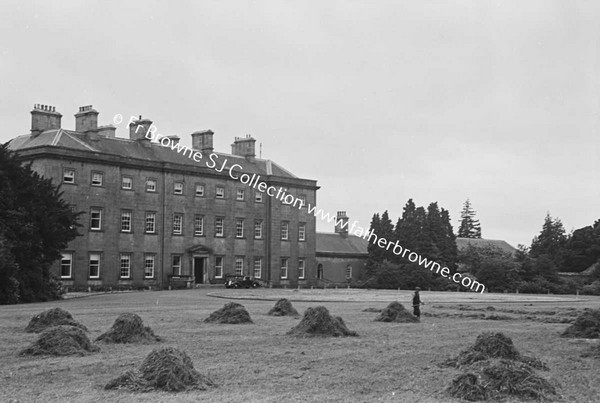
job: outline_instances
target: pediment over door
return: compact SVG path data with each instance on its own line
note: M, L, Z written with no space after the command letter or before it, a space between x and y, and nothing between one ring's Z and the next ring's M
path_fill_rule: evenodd
M207 255L212 254L212 249L207 247L203 245L194 245L186 250L187 253L194 255Z

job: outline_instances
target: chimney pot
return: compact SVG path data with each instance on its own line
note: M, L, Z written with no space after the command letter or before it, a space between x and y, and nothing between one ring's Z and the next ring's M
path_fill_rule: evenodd
M98 112L93 109L92 105L87 106L80 106L79 111L75 116L76 124L74 129L78 132L98 131Z
M32 136L36 136L46 130L61 129L61 120L62 116L60 113L56 112L55 107L50 108L49 106L45 105L38 104L34 104L34 108L31 112L32 117L31 132Z

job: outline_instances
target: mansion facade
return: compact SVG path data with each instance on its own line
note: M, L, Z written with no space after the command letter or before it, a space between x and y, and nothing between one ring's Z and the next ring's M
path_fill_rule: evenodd
M255 139L249 136L234 139L231 155L213 151L213 131L197 131L191 134L191 148L198 158L190 158L145 137L153 122L142 117L130 123L128 138L116 137L115 126L98 126L98 112L90 106L81 107L75 117L75 130L62 129L62 115L49 106L34 105L31 132L10 140L9 149L16 151L22 163L32 163L31 168L61 187L62 197L76 212L81 212L79 234L62 253L62 259L54 264L53 271L67 287L139 287L166 288L177 283L222 283L227 274L251 276L270 286L309 286L317 283L316 238L315 216L308 213L307 204L315 205L318 186L315 180L299 178L272 161L255 157ZM280 188L302 202L300 206L283 201L234 179L230 173L234 166L238 174L254 175L271 188ZM216 170L204 163L210 160L219 162ZM178 145L179 137L169 136L169 144Z

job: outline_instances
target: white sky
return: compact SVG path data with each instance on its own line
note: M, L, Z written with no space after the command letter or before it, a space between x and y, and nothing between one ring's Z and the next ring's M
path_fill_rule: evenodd
M53 105L63 114L63 128L74 129L74 116L79 106L91 104L100 112L99 124L110 124L114 115L142 115L153 120L160 134L178 134L187 145L193 130L213 129L216 150L230 153L233 137L252 134L262 146L262 157L274 160L300 177L319 180L318 205L327 211L346 210L351 219L368 228L373 213L388 210L395 224L408 197L425 206L434 201L450 211L456 231L462 203L469 196L480 220L484 237L529 245L532 237L539 233L546 211L561 219L567 230L591 224L600 217L600 2L594 1L293 1L1 1L0 8L0 143L30 131L30 112L34 103ZM116 136L127 137L126 124L120 124ZM328 223L318 223L318 231L333 231Z

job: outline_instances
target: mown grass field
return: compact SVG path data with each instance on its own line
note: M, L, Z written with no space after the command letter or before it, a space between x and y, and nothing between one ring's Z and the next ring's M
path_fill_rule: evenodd
M0 307L0 401L15 402L253 402L457 402L443 392L460 371L436 365L473 344L477 335L484 331L500 331L512 338L516 347L521 353L538 357L548 364L550 371L539 373L557 386L563 402L598 402L600 398L600 359L579 357L594 341L565 339L557 337L569 324L552 322L572 320L583 308L600 308L600 298L594 297L520 295L422 292L424 316L419 324L396 324L373 322L376 313L362 312L366 308L383 308L395 299L409 307L411 293L406 291L320 290L229 290L219 289L104 294L55 302ZM22 357L17 354L38 337L23 331L32 316L54 306L69 310L74 318L88 327L90 339L94 339L109 328L119 313L132 312L139 314L147 325L166 340L160 344L128 345L100 344L101 352L82 357ZM166 393L134 393L123 391L106 391L102 388L110 379L137 366L152 349L160 345L177 347L186 351L200 372L210 375L219 386L206 392ZM300 320L287 317L271 317L266 314L279 297L290 298L300 313L310 306L325 305L333 315L341 316L349 328L360 333L358 338L296 339L284 334ZM235 299L248 309L255 323L247 325L228 325L206 324L202 322L210 313L237 297L258 299ZM485 320L489 315L504 315L506 320Z

